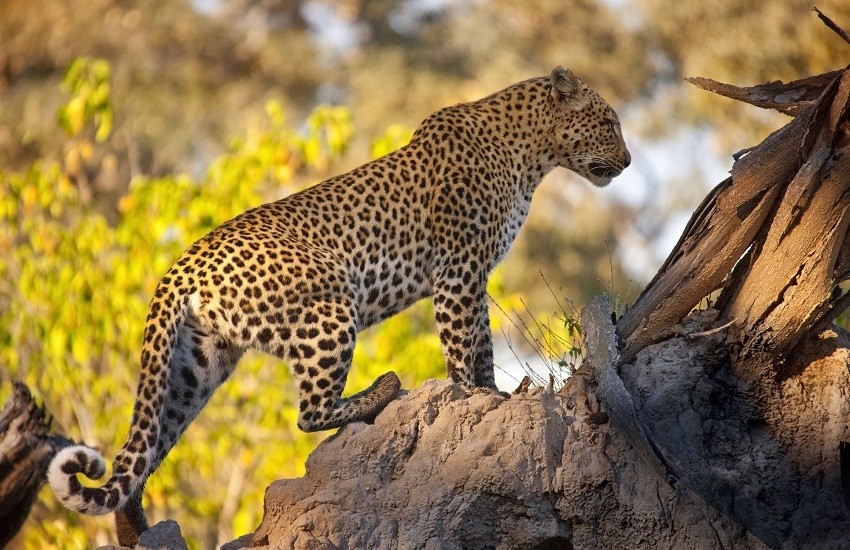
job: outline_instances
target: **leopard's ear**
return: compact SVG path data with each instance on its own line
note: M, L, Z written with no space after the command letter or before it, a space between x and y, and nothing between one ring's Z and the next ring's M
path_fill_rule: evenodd
M563 104L572 109L579 110L585 106L587 102L587 94L584 88L572 71L561 66L553 68L550 76L551 86L551 95L559 104Z

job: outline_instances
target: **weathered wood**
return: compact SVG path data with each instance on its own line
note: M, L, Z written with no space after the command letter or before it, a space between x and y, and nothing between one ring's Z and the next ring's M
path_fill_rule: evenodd
M622 361L628 362L643 348L670 335L669 330L706 296L717 289L758 233L784 187L799 167L798 151L808 126L807 116L813 111L809 107L804 114L770 136L734 165L731 176L719 184L706 198L692 216L681 238L656 275L635 303L617 323L617 335L621 344Z
M831 143L840 137L839 125L845 105L843 83L848 73L847 69L786 84L773 84L749 89L730 87L723 90L747 102L754 93L761 102L769 98L797 97L795 119L751 150L733 165L732 174L712 191L694 213L679 242L635 304L616 325L624 363L632 360L638 351L650 344L669 337L678 322L707 295L719 288L736 265L732 278L725 285L723 303L728 305L733 290L741 286L746 268L750 268L763 240L774 223L773 218L780 202L791 201L780 213L785 223L795 222L815 189L812 178L827 164L831 170L836 161ZM822 326L825 316L839 306L838 295L816 308L807 327ZM723 307L726 318L741 326L742 305L737 301L735 307ZM828 257L841 259L850 256L847 245L838 247L846 252L829 253ZM846 232L846 225L835 226L839 236ZM793 263L793 258L785 257L781 260L785 266ZM831 195L817 201L837 200L837 196ZM841 178L843 167L838 167L834 172ZM817 101L809 104L809 98L817 96ZM754 283L767 275L763 271ZM833 259L832 265L844 265ZM773 299L778 294L767 292ZM793 103L784 98L786 106Z
M59 449L72 443L64 437L50 433L51 420L47 412L35 402L28 388L23 383L14 382L11 396L0 414L0 548L4 547L16 534L26 519L41 486L45 481L45 472L48 463Z
M718 304L725 318L737 320L729 335L740 345L738 375L750 380L769 375L764 369L771 370L790 354L794 347L816 327L821 328L826 317L837 315L835 308L843 294L836 289L850 269L847 252L850 215L850 150L846 122L850 89L850 70L845 72L823 95L807 132L807 141L813 143L804 163L786 189L770 222L758 237L745 260L738 265ZM763 356L763 360L753 360L757 355Z

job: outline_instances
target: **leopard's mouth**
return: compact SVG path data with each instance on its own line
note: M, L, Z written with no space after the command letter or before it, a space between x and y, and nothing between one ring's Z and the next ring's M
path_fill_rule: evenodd
M595 160L588 163L588 171L597 178L610 180L619 175L623 171L613 167L605 162Z

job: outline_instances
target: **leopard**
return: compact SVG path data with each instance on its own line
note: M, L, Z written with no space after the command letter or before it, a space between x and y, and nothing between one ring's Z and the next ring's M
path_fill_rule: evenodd
M371 162L276 201L263 204L220 225L183 252L155 288L145 324L136 399L126 442L113 461L111 477L99 487L83 486L77 476L98 480L106 474L106 461L96 449L76 444L58 451L48 468L48 481L59 502L71 510L90 515L113 513L119 544L133 547L148 524L142 505L143 486L219 386L230 377L243 353L249 348L270 354L287 365L298 388L298 428L307 432L334 429L356 421L371 422L399 394L400 380L393 370L379 376L369 388L346 398L343 394L358 333L430 296L448 379L471 390L496 391L487 289L489 274L505 256L528 215L533 193L545 175L559 166L572 171L600 188L607 185L632 162L617 114L605 100L570 70L558 65L547 75L523 81L483 98L439 109L421 122L407 145Z

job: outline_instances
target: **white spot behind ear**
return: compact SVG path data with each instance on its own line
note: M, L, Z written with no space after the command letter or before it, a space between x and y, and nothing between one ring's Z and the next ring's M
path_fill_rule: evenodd
M564 104L570 108L576 110L583 108L587 102L587 95L578 78L573 74L571 70L558 66L553 69L550 76L551 82L551 93L553 98L558 102Z

